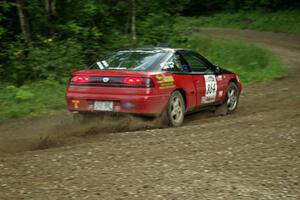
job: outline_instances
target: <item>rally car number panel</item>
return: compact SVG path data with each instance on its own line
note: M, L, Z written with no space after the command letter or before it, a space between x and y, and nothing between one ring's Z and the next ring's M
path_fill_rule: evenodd
M202 103L212 103L216 101L217 91L217 83L215 75L204 75L205 85L205 96L202 97Z

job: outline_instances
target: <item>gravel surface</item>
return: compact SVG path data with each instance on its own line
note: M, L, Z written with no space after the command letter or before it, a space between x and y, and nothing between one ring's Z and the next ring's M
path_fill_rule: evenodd
M85 126L76 126L70 123L70 116L64 113L56 116L12 121L0 124L0 199L106 199L169 199L188 200L225 199L296 200L300 199L299 172L300 160L300 72L300 38L283 34L217 29L207 29L201 31L216 36L246 38L259 44L280 55L289 73L287 77L272 81L247 85L242 94L239 107L236 113L223 117L217 117L208 111L188 116L184 126L179 128L164 128L157 122L144 121L131 118L106 119L104 123L94 122Z

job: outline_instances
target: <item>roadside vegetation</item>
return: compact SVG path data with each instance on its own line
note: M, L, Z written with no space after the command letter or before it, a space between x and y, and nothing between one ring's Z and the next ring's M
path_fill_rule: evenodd
M0 110L1 108L0 117L0 121L5 119L18 118L26 116L30 117L35 116L43 115L51 113L55 110L62 109L65 107L64 96L66 85L64 84L60 84L55 81L46 80L25 84L19 87L11 85L5 84L1 84L0 89Z
M189 17L188 18L184 17L181 18L181 23L187 24L191 27L210 27L223 28L244 29L248 29L261 31L276 32L288 33L296 35L300 35L300 10L284 10L286 11L269 12L255 11L251 11L247 12L243 11L233 13L229 12L223 12L205 16Z
M154 2L150 0L128 0L112 1L94 0L78 1L64 0L60 1L50 0L40 1L32 0L0 1L0 120L28 116L35 116L45 114L64 107L64 91L71 72L85 68L104 55L119 48L154 46L157 42L168 42L174 47L183 47L195 49L216 64L238 73L241 79L245 83L270 79L283 75L284 71L280 62L275 56L253 45L240 41L213 39L195 34L200 27L216 27L247 28L266 31L275 31L293 33L299 33L299 3L293 1L275 0L241 1L231 0L227 1L219 0L208 1L186 0L174 3L174 0L159 0Z

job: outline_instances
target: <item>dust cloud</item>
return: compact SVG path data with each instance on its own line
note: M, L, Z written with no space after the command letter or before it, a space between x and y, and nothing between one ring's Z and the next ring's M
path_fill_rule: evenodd
M80 143L84 140L92 139L96 135L105 138L107 134L121 132L125 132L149 129L164 128L165 126L160 118L146 118L130 115L116 115L95 116L83 121L74 120L72 116L68 114L67 115L41 119L30 121L26 121L0 127L1 134L0 143L0 153L12 153L45 149Z

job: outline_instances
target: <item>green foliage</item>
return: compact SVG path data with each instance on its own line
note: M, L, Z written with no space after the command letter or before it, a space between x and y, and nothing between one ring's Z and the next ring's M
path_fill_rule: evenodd
M6 61L7 64L0 66L0 71L4 71L0 76L0 77L9 81L16 84L21 85L27 81L31 81L52 78L58 80L64 79L69 76L69 72L75 70L79 69L83 67L83 60L82 49L81 44L75 41L69 40L62 42L56 42L51 38L48 39L43 39L38 47L32 47L24 50L20 42L11 43L8 48L7 51L10 55Z
M192 0L180 0L182 1L174 0L155 0L157 1L149 0L136 0L138 16L142 17L142 20L146 18L147 18L149 13L160 13L162 12L167 13L171 15L175 15L179 13L182 13L189 5L191 1ZM170 18L167 19L170 20Z
M48 80L44 80L46 81L35 82L21 87L17 87L12 85L0 85L0 110L1 108L0 116L0 120L12 118L17 118L27 116L34 116L48 114L53 110L63 108L65 107L64 95L66 84L60 84L54 81Z
M181 18L181 24L188 24L194 27L222 27L227 28L246 29L250 29L262 31L279 32L291 33L296 34L300 34L300 10L291 10L289 11L281 11L268 13L264 12L249 12L227 13L220 13L209 16L194 17L193 19L189 18Z
M173 29L174 19L172 19L168 13L160 12L162 13L150 13L148 17L145 20L138 23L137 27L139 31L139 38L140 45L153 45L157 43L158 42L164 42L168 40L173 34ZM170 20L165 20L165 19L169 19Z
M190 16L198 16L206 14L210 14L214 12L226 11L226 12L249 11L261 11L268 12L272 11L272 12L281 10L292 9L297 9L300 5L299 1L291 0L225 0L227 1L221 0L190 0L188 4L185 7L183 11L184 14Z
M69 73L92 63L97 59L111 51L119 48L139 46L152 46L159 42L167 42L171 38L178 43L186 41L188 35L203 26L216 27L247 28L261 30L295 33L300 33L300 15L299 10L270 13L256 11L248 12L248 10L265 10L269 7L275 10L285 6L285 8L296 8L298 4L291 1L275 0L266 0L244 1L230 0L225 2L221 0L205 0L201 1L191 0L183 0L179 2L174 0L136 0L136 19L137 41L132 41L130 34L130 26L131 6L130 1L120 0L121 1L89 0L84 1L66 0L56 1L55 11L50 18L46 6L46 1L26 0L25 11L28 15L32 39L32 46L25 46L19 25L18 11L14 2L0 2L0 81L18 85L33 81L44 80L50 78L60 81L65 80ZM198 15L212 13L220 10L241 10L245 11L232 14L228 13L215 14L211 16L193 18L177 17L181 15Z
M44 40L45 45L41 48L34 48L30 50L30 54L27 58L27 62L31 69L29 74L24 77L30 77L35 80L42 79L47 79L52 78L58 80L63 79L69 76L69 71L77 70L83 67L83 60L82 49L81 44L71 40L68 40L64 42L59 42L55 43L51 38Z

